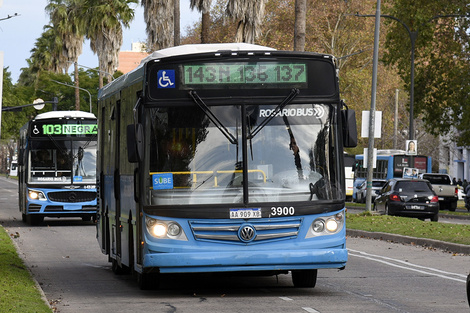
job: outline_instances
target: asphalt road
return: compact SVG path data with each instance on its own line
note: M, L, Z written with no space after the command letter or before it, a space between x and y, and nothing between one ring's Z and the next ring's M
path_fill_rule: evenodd
M408 312L412 313L429 312L469 312L465 294L465 279L470 269L470 255L450 253L442 250L380 240L348 237L349 259L345 270L320 270L316 288L293 288L290 275L267 277L236 277L201 275L166 276L159 290L141 291L138 287L135 278L130 275L117 276L112 272L106 256L102 254L96 241L94 224L76 219L46 219L44 224L32 227L21 222L21 216L18 210L16 184L0 178L0 222L11 235L18 248L19 252L54 309L59 313L92 312L108 313L127 312L248 312L304 312L325 313Z

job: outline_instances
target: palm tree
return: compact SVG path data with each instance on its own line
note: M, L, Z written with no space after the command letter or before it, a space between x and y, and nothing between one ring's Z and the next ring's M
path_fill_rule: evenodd
M46 11L49 13L51 22L61 39L62 43L62 50L59 59L59 63L66 73L71 63L77 64L79 54L81 56L84 39L83 32L80 31L78 17L76 13L80 6L80 0L49 0L49 3L46 7ZM80 104L78 71L78 67L76 65L74 69L75 93L75 106L76 110L80 110Z
M174 45L176 46L180 45L180 0L174 0Z
M61 63L59 60L61 56L62 41L55 29L50 25L46 25L42 34L36 41L34 48L30 51L31 55L29 66L31 73L36 74L33 82L35 86L38 81L39 74L43 71L51 71L57 73L62 72Z
M196 8L198 11L202 13L201 28L201 43L208 43L209 41L209 37L210 21L211 23L210 16L210 9L212 0L191 0L190 4L190 8L193 10Z
M100 75L99 86L101 89L103 86L103 77L102 73L114 73L118 66L118 56L122 42L122 26L129 27L130 23L134 17L134 10L128 6L132 3L138 3L138 0L82 0L83 5L79 10L79 19L81 22L81 27L86 30L86 38L90 39L90 46L92 51L98 55ZM108 76L108 83L112 81L112 76Z
M254 41L260 32L260 27L264 13L265 4L266 0L254 0L250 1L242 0L229 0L226 9L227 14L238 22L237 27L237 32L235 40L237 42L255 43Z
M174 44L174 28L173 30L174 22L174 1L180 1L178 0L141 0L141 4L144 8L144 18L146 23L147 41L147 47L149 51L154 51L173 46Z

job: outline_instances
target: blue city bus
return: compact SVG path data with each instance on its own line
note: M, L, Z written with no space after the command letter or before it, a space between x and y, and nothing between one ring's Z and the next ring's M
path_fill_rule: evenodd
M393 178L402 178L406 168L415 169L417 170L417 174L426 173L432 173L432 161L431 157L422 155L407 155L405 150L377 150L376 166L373 170L373 179L380 179L387 180ZM356 155L355 174L355 179L367 179L367 168L363 165L364 155L360 155Z
M97 204L96 177L97 121L95 114L78 111L52 111L37 115L34 119L25 124L20 131L18 167L19 208L24 222L35 225L42 222L45 217L79 217L86 221L96 218Z
M276 50L251 44L209 44L180 46L156 51L141 62L140 66L100 89L98 99L99 141L97 167L99 203L97 236L102 252L108 256L115 273L135 272L141 289L156 288L162 277L172 273L212 273L291 274L294 287L315 287L318 269L344 269L347 260L345 217L345 183L343 147L356 145L357 137L354 111L348 109L340 99L335 58L329 55Z

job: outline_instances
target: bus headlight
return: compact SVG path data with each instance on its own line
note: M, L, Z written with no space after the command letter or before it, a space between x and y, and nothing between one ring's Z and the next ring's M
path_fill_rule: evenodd
M34 200L38 200L45 201L47 200L44 193L41 191L30 189L28 189L28 195L30 199Z
M329 235L337 233L344 227L345 220L344 216L344 212L341 212L331 216L320 217L314 220L310 227L308 232L306 238L308 238L325 235Z
M326 230L330 232L335 232L338 228L338 224L336 220L332 219L328 219L326 222Z
M183 240L187 241L187 238L184 233L180 225L176 222L172 221L160 220L152 218L147 216L146 219L146 225L148 233L152 236L161 239L170 239Z

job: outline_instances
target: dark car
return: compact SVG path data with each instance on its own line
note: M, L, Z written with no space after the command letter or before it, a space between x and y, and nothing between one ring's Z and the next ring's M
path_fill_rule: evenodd
M430 218L433 221L438 221L439 205L438 198L428 180L420 179L413 179L395 178L388 181L377 196L374 203L374 210L389 215L416 217L422 219Z
M383 187L386 182L386 180L372 180L371 197L372 202L374 201L377 195ZM366 201L367 189L367 181L364 181L357 189L357 193L356 198L358 203L365 203Z
M470 307L470 273L467 277L466 288L467 296L467 300Z

